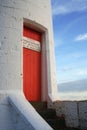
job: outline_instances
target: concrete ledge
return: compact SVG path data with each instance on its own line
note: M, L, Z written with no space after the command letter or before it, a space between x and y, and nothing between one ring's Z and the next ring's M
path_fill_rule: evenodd
M25 121L27 123L27 127L29 127L26 129L35 130L53 130L48 124L36 111L31 104L27 101L23 95L24 94L16 94L8 96L8 100L9 102L12 106L17 112ZM21 130L21 124L17 127L19 127L19 130Z

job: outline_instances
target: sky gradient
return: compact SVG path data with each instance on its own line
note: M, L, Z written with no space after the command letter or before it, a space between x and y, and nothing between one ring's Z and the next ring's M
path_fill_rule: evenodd
M53 25L54 37L55 50L56 64L57 79L58 83L68 82L70 81L79 80L87 78L87 0L51 0L52 4Z
M87 0L51 0L52 4L52 8L53 26L54 39L55 51L56 67L56 71L58 86L58 91L59 99L62 100L87 100Z

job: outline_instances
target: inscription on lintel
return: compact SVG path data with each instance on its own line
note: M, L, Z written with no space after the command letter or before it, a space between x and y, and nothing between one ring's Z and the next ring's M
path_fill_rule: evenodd
M40 52L41 51L41 47L40 42L26 37L23 37L23 47L26 48L36 51Z

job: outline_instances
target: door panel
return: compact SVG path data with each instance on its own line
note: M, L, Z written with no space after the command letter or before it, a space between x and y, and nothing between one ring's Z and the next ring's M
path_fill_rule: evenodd
M23 34L23 36L28 37L34 40L41 42L41 34L38 32L26 27L24 27Z
M27 100L32 101L40 101L41 99L41 52L38 52L30 49L24 48L23 49L23 90L25 95L27 99ZM28 28L24 28L23 35L28 38L30 38L34 40L40 41L41 37L39 33L30 29L30 31Z

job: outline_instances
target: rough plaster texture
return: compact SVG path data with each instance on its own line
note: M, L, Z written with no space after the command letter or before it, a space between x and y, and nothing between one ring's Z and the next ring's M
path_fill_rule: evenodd
M29 103L25 98L23 94L21 93L22 94L16 93L14 93L8 96L4 96L3 94L1 99L0 97L0 130L26 130L24 129L29 130L53 130L45 121L36 111Z
M22 43L23 31L23 23L27 26L29 26L34 29L37 30L42 33L42 65L41 69L42 73L42 100L46 100L50 99L51 101L57 99L57 87L55 71L54 54L53 36L52 25L51 11L50 0L0 0L0 129L5 130L18 130L31 129L31 130L35 129L52 130L52 129L41 117L36 114L35 109L32 114L32 109L30 111L30 116L32 116L33 117L28 117L29 107L31 108L29 105L26 105L26 99L22 104L21 99L16 105L17 101L18 100L9 100L15 103L13 103L14 105L10 107L7 101L6 102L7 98L6 97L10 94L23 92L23 47ZM15 105L16 107L18 111L15 111ZM26 122L22 121L26 118ZM39 118L40 122L37 122ZM35 123L32 125L30 124ZM4 103L5 105L2 104Z
M12 113L11 108L8 102L6 97L2 95L2 98L0 98L0 129L3 130L16 130L15 127L15 126L12 120Z
M44 67L42 66L42 71L43 75L42 80L42 96L43 100L47 100L47 95L52 99L52 100L56 100L57 98L57 87L55 71L55 65L54 60L55 62L54 55L54 48L53 41L52 22L51 13L50 0L0 0L0 90L22 90L23 86L23 82L22 80L23 76L22 59L22 42L23 22L24 22L30 25L35 28L39 29L43 34L43 44L42 46L43 54L42 62L45 66L45 70L43 69ZM48 95L47 92L48 89Z
M80 101L79 103L78 101L78 105L79 117L80 127L83 129L87 129L87 101Z
M62 102L64 101L58 101L60 102L55 102L54 106L56 110L57 115L60 117L64 117L66 122L66 125L70 127L76 127L74 128L78 127L79 122L78 121L78 117L77 106L77 102L66 101Z
M57 110L56 111L57 116L62 117L66 118L65 119L66 125L68 127L80 128L82 130L87 129L87 101L57 101L53 103L53 108Z
M14 117L15 125L17 130L23 130L27 129L32 130L53 130L47 123L37 112L33 107L25 98L23 95L24 94L14 94L16 95L11 95L8 97L9 101L9 102L15 111L16 115L16 117L14 113L13 119Z

